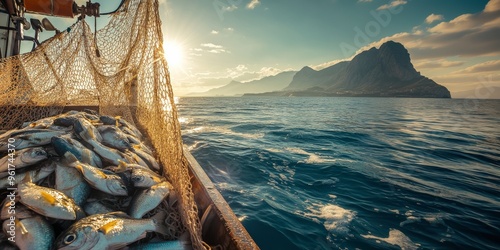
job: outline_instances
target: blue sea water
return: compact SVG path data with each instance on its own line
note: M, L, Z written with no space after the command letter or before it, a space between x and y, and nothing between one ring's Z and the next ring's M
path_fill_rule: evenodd
M408 99L390 98L287 98L242 97L238 98L180 98L178 105L184 143L205 170L258 245L263 249L500 249L500 100Z

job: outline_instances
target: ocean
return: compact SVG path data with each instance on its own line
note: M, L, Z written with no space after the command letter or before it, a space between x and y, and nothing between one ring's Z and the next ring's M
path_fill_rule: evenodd
M500 100L372 98L241 97L237 98L180 98L177 103L184 142L206 172L261 249L500 249Z

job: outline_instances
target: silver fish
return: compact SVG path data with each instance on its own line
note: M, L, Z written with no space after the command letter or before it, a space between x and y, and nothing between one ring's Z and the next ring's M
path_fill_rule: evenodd
M146 153L140 149L135 147L133 147L132 150L132 152L136 154L147 164L150 169L158 170L159 172L160 168L160 165L153 156L150 155Z
M74 131L77 136L85 141L91 143L88 141L92 140L96 140L101 143L102 139L102 138L99 132L93 124L87 120L83 118L79 118L74 121L73 127Z
M117 123L116 125L126 133L134 136L139 139L142 139L143 137L142 133L134 126L120 116L116 116L118 117L115 117Z
M123 154L127 160L128 164L129 163L137 164L149 169L150 168L150 164L149 164L142 158L136 153L129 150L126 150Z
M62 156L68 152L72 153L78 160L84 163L92 165L92 166L101 168L103 166L101 158L94 152L84 146L78 141L66 136L59 137L52 137L52 144L54 148L58 155Z
M20 202L32 210L42 215L53 218L67 220L76 220L78 211L83 211L73 200L60 191L53 189L36 185L29 180L19 184L18 187L18 193L20 198Z
M0 152L5 152L10 148L14 148L18 150L31 147L36 147L46 145L50 143L52 137L62 135L66 133L65 131L55 131L43 129L27 129L25 130L18 130L11 133L8 132L1 136L0 137ZM13 140L13 142L9 142L9 140ZM5 136L5 134L9 134Z
M102 137L102 144L120 150L130 149L131 145L126 135L120 130L115 126L107 125L103 126L98 126L97 128L100 133Z
M114 213L91 215L78 221L56 239L56 247L60 250L91 250L118 249L145 237L147 232L154 231L163 234L168 234L169 230L164 224L164 215L160 213L149 219L134 219L121 212L114 212Z
M15 197L12 201L9 195L8 197L6 197L2 204L0 219L3 220L8 220L11 216L15 216L15 218L20 219L29 218L38 215L25 206L19 203L18 204L19 198Z
M15 243L20 250L48 250L52 249L55 239L55 234L52 227L45 219L40 216L34 216L36 217L26 218L21 220L17 220L13 221L15 225L13 226L15 233ZM12 229L10 220L6 220L3 224L4 232Z
M33 148L28 148L16 151L14 155L7 155L0 159L0 172L6 172L9 168L9 164L17 169L32 165L48 158L48 156L46 152L43 148L39 147Z
M86 200L90 196L91 189L89 185L86 181L81 173L76 169L72 167L65 166L63 162L67 159L63 159L61 162L57 162L55 172L56 179L55 182L55 188L74 200L77 205L81 207L85 204Z
M13 181L12 178L7 177L0 179L0 189L2 189L13 186L17 186L17 183L19 183L24 179L27 174L29 174L33 182L37 182L45 178L55 171L56 165L54 161L47 161L43 163L42 162L41 166L35 169L21 173L15 173L17 174L13 177L14 179ZM10 185L13 184L15 185Z
M91 140L87 141L92 145L93 149L93 151L99 155L102 159L114 165L118 165L120 160L121 161L127 162L129 163L136 162L131 156L127 156L127 155L115 149L107 147L95 140Z
M129 212L128 214L133 218L137 218L137 219L141 218L148 212L152 210L158 206L170 193L173 188L171 184L166 181L155 185L148 189L142 190L136 193L130 205Z
M167 180L165 178L152 171L148 169L142 168L132 168L131 171L131 180L133 183L135 187L136 187L148 188Z
M103 214L113 212L114 210L106 206L99 201L92 201L86 203L83 208L87 215Z
M133 148L141 150L150 155L154 155L153 150L152 150L145 144L139 141L136 142L136 141L133 142L129 140L132 144L132 146Z
M65 157L65 164L78 170L83 176L88 183L94 188L106 193L114 195L124 196L128 195L127 189L122 179L118 176L113 173L107 174L102 170L98 168L79 162L71 153L66 153L64 157Z

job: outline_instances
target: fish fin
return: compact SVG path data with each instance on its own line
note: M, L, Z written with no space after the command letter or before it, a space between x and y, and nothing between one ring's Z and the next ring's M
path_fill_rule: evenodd
M107 213L107 215L112 215L119 218L126 218L128 219L133 218L124 212L120 211L116 211L114 212Z
M21 229L21 234L24 235L28 233L29 233L27 229L26 229L24 225L20 220L16 218L15 221L15 225Z
M133 144L133 147L131 147L135 150L142 150L142 146L139 144Z
M40 191L42 192L40 193L43 199L49 203L50 205L54 205L56 204L56 200L55 197L48 193L44 191Z
M158 233L163 235L168 236L172 234L172 230L165 224L165 220L167 216L167 213L165 212L158 212L157 214L150 218L153 222L155 226L155 227L154 231Z
M70 152L66 152L64 155L63 160L62 158L62 163L65 165L70 165L74 163L78 162L78 160L75 156L75 155Z
M26 140L30 140L30 139L32 136L32 134L24 134L26 135L21 135L17 136L16 140L17 139Z
M32 176L30 174L26 174L22 181L24 183L30 183L34 182L32 180Z
M121 160L118 160L119 163L117 167L115 172L118 173L124 172L130 169L127 167L127 163Z
M97 171L98 175L100 175L103 179L107 179L108 177L105 173L101 171Z
M119 119L121 119L121 116L116 116L115 118L116 122L116 125L115 123L116 127L120 127L121 123L120 123Z
M82 139L87 142L92 141L90 140L95 140L96 138L95 134L93 129L86 129L82 131L79 134Z
M98 231L99 231L106 235L108 233L119 223L119 220L114 220L112 221L107 223L98 229Z
M82 173L84 172L83 166L80 164L76 164L78 165L73 166Z

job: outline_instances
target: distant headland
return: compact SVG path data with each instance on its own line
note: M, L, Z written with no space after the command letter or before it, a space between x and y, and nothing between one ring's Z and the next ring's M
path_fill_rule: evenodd
M416 71L410 59L410 55L405 47L400 43L389 41L381 45L378 49L374 47L357 55L350 61L344 61L320 70L315 70L307 66L296 72L285 72L258 80L244 83L234 81L224 86L202 93L198 93L193 96L305 96L329 96L372 97L408 97L431 98L451 98L449 90L445 87L422 75Z

